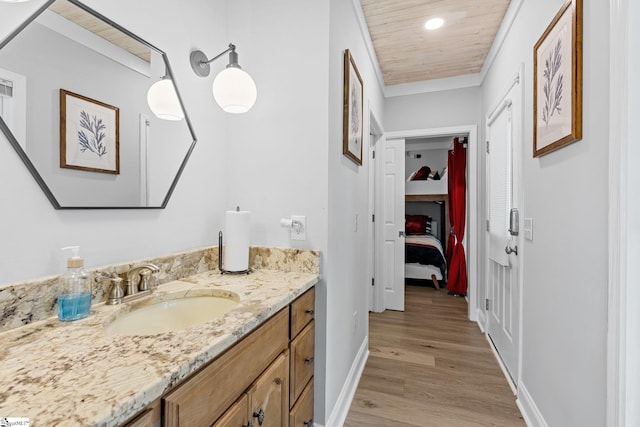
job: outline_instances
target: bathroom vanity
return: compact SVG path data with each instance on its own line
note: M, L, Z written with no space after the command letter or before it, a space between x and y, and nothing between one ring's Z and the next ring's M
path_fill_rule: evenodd
M222 275L216 271L207 271L162 284L150 297L156 302L172 298L213 293L237 296L238 304L219 318L183 329L152 335L129 335L108 332L107 328L115 320L137 307L132 303L119 306L96 305L88 318L74 322L64 323L52 318L3 332L0 336L3 352L0 365L0 414L12 417L28 417L32 426L59 425L196 426L200 425L231 426L260 426L259 419L263 419L262 426L312 426L313 406L315 285L318 280L318 272L258 269L249 275Z

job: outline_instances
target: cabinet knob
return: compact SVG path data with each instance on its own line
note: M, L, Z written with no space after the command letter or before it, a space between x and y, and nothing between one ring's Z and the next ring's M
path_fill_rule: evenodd
M310 309L309 309L305 311L305 313L310 315L314 315L314 310Z
M309 419L311 420L305 421L302 423L307 427L313 427L313 419Z
M264 421L265 413L262 407L257 413L255 412L253 413L253 417L258 419L259 426L260 425L262 425Z
M308 364L312 364L314 360L314 358L312 357L307 357L309 358L305 358L305 363Z

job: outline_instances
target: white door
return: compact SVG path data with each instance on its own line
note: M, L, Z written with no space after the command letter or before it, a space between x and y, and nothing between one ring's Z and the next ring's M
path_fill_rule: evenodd
M382 187L383 195L383 232L384 240L382 265L383 263L383 272L382 276L384 293L385 309L404 311L404 257L405 253L404 242L404 233L405 227L404 214L405 182L404 178L405 170L405 139L391 139L384 142L384 170Z
M489 220L487 238L489 247L487 263L487 332L514 383L517 384L518 370L520 318L520 261L522 253L521 228L520 224L522 215L520 191L521 166L520 162L522 141L519 123L519 88L517 84L507 95L501 104L488 120L487 179L488 215ZM512 209L518 209L518 218L510 219ZM516 221L519 232L515 233Z

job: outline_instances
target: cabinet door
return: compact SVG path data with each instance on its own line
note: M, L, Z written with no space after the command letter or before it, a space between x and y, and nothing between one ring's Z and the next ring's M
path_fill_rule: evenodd
M212 427L247 427L249 418L249 406L247 394L243 394L241 398L228 409L225 413Z
M256 381L249 391L250 407L253 425L265 427L279 427L286 426L288 418L288 352L283 352Z
M292 409L290 415L290 422L289 427L313 427L313 408L314 404L313 395L314 392L313 387L313 379L307 385L295 405Z
M290 382L291 386L290 393L290 404L293 406L308 382L314 374L314 321L310 322L301 333L292 341L290 346L291 352Z

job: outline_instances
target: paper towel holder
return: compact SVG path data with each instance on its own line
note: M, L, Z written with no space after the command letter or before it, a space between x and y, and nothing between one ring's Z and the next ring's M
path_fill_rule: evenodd
M245 270L239 271L228 271L223 268L223 232L219 230L218 253L218 263L219 271L223 274L241 275L242 274L248 275L251 271L251 267Z

